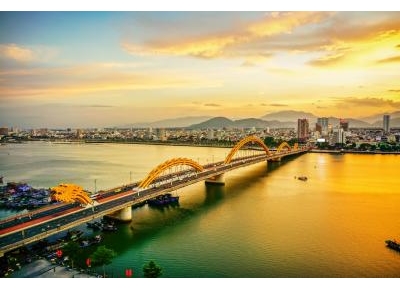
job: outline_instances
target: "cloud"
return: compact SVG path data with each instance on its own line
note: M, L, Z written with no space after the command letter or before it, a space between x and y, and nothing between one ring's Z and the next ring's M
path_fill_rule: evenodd
M396 62L400 62L400 55L398 56L390 57L378 60L377 63L381 64L390 63Z
M108 105L82 105L81 107L97 108L111 108L116 106Z
M221 85L200 76L190 75L166 74L160 71L127 71L117 67L104 66L101 64L94 63L65 67L49 67L17 69L6 69L0 68L0 99L16 97L23 97L28 98L32 97L67 98L71 96L86 95L96 92L150 90L184 88L198 88L215 87Z
M269 106L267 104L263 103L261 103L260 106Z
M346 98L337 98L335 99L337 107L350 108L368 107L377 108L377 107L382 108L391 108L400 109L400 101L395 101L390 99L378 98L374 97L366 98L359 98L350 97Z
M389 90L387 91L389 92L400 93L400 89L391 89Z
M146 41L134 42L129 39L125 39L121 44L123 49L129 53L137 55L145 54L156 55L165 55L192 56L202 58L230 57L239 55L243 55L235 47L242 44L251 45L253 42L276 35L292 33L296 28L309 24L317 23L329 15L329 13L323 12L284 12L282 13L267 13L260 19L250 22L246 22L241 26L227 31L215 33L209 32L199 35L181 37L176 37L175 32L168 38L157 33L154 39L150 39ZM166 30L167 35L169 30Z
M205 104L204 105L204 106L211 107L220 107L221 105L213 103L207 103Z
M271 73L282 75L292 75L296 73L292 70L284 68L268 68L267 71Z
M397 47L395 48L400 48L400 44L399 44L395 46Z
M254 67L255 65L256 64L250 61L247 60L245 61L241 64L241 67Z
M289 106L285 104L281 104L275 103L276 104L271 104L268 106L279 107L285 107Z
M12 59L13 60L19 62L29 62L34 60L34 54L32 50L28 48L16 45L17 44L12 43L10 44L0 44L0 54L2 58Z
M340 54L329 54L324 56L317 59L312 60L307 63L313 66L330 66L338 63L345 58L345 55L342 53L338 53Z
M57 54L57 50L54 48L46 46L40 46L42 45L28 47L15 44L16 43L9 43L7 44L0 44L0 59L10 60L14 61L18 63L41 62L45 62L50 60L54 58Z

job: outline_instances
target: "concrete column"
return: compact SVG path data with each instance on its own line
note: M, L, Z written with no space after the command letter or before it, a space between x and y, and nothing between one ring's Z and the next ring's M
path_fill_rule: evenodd
M206 183L215 184L219 184L224 185L225 183L224 175L222 172L222 174L211 177L210 178L205 180Z
M131 221L132 219L132 210L130 206L125 208L124 208L113 213L107 216L113 219L115 219L121 221Z
M276 162L280 162L281 161L281 157L276 157L278 158L274 158L269 161Z

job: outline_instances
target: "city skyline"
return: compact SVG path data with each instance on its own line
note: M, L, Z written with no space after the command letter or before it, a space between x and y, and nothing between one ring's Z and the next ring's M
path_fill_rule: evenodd
M363 117L375 114L390 113L400 109L400 88L396 82L400 77L400 12L84 12L1 12L0 23L2 30L0 45L0 126L43 126L82 127L114 125L153 121L188 116L222 116L230 118L259 117L268 113L284 110L303 110L319 116Z

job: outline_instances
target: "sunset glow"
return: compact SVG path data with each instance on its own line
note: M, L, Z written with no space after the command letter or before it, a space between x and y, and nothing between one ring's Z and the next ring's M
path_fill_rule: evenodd
M358 117L400 110L400 12L85 12L1 12L0 23L2 30L0 40L0 125L29 127L68 126L110 126L188 116L223 116L231 118L259 117L267 113L282 110L302 110L319 116Z

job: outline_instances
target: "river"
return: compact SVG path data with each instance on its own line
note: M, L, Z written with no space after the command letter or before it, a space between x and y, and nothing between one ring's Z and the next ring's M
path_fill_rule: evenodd
M133 210L132 223L120 225L119 232L104 234L104 244L119 254L107 268L114 277L123 277L126 268L134 269L134 276L142 276L142 265L152 259L163 268L163 277L400 277L400 254L385 247L385 239L400 238L400 155L370 155L309 153L275 163L262 163L226 173L226 186L207 186L202 182L187 187L176 192L180 197L180 205L162 210L144 207ZM93 192L96 180L97 190L110 188L144 178L152 168L168 159L176 157L189 157L201 163L223 160L230 150L221 148L120 144L60 144L45 142L29 142L22 144L9 144L0 147L0 175L4 175L6 181L23 181L37 187L50 187L62 182L78 184ZM304 182L294 178L301 175L307 176L308 180ZM0 216L10 215L10 211L0 210Z

